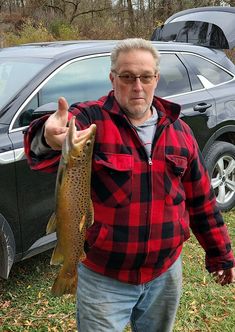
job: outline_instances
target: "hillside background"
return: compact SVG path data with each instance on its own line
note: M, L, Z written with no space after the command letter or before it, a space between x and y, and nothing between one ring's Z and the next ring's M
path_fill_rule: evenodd
M128 37L140 37L148 39L151 37L154 28L162 24L167 17L180 10L196 7L209 6L235 6L235 0L222 1L212 0L197 0L193 1L187 0L118 0L114 1L108 0L0 0L0 47L4 47L29 42L61 40L76 39L120 39Z

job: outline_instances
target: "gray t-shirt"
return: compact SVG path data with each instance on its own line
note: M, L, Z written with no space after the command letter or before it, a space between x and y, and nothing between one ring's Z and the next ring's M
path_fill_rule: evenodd
M151 156L152 144L153 138L156 130L156 126L158 118L158 114L155 108L153 107L152 106L152 111L153 113L151 117L142 124L138 126L133 126L136 130L136 131L144 145L145 148L148 156L149 157Z

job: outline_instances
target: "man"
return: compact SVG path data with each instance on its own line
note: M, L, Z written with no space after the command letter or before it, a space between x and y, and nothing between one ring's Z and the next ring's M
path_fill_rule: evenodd
M181 255L183 242L189 238L189 225L200 243L206 252L206 266L209 272L214 273L221 286L235 281L234 260L226 227L216 204L210 181L197 145L188 126L178 118L180 111L179 105L153 96L159 79L159 55L150 42L140 39L127 39L118 43L111 54L111 67L110 78L113 88L109 95L101 98L97 101L71 105L69 113L66 101L60 97L58 111L46 119L40 119L32 124L25 138L26 153L32 169L56 170L62 144L66 134L68 120L74 113L79 130L86 129L92 122L98 126L93 156L92 181L92 198L94 206L94 223L87 233L86 248L88 258L79 266L78 297L78 328L80 332L121 332L130 320L133 331L143 332L147 328L149 332L172 332L175 317L180 297L182 280Z

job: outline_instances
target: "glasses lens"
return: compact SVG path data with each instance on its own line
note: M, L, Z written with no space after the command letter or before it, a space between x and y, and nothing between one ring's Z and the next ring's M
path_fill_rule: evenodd
M155 76L153 75L143 75L145 76L140 76L140 81L144 84L150 84Z
M138 77L140 79L141 83L146 84L150 84L155 76L156 75L144 75L136 76L128 74L124 74L122 75L118 75L118 76L123 83L130 84L134 83Z
M132 75L127 75L127 74L125 75L118 75L122 82L129 84L133 83L134 81L135 83L136 77Z

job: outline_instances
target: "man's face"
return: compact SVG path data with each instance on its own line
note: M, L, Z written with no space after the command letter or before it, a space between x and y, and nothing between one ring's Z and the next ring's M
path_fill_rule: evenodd
M152 55L149 51L141 50L134 50L127 52L121 52L118 57L115 72L110 72L110 80L111 80L114 92L114 96L132 123L137 125L142 123L148 119L151 115L150 107L153 99L154 93L159 77L156 73L156 66L155 61ZM136 78L131 82L127 82L126 79L117 75L126 76L126 75L141 76L150 76L150 79L148 83L142 82L140 78Z

